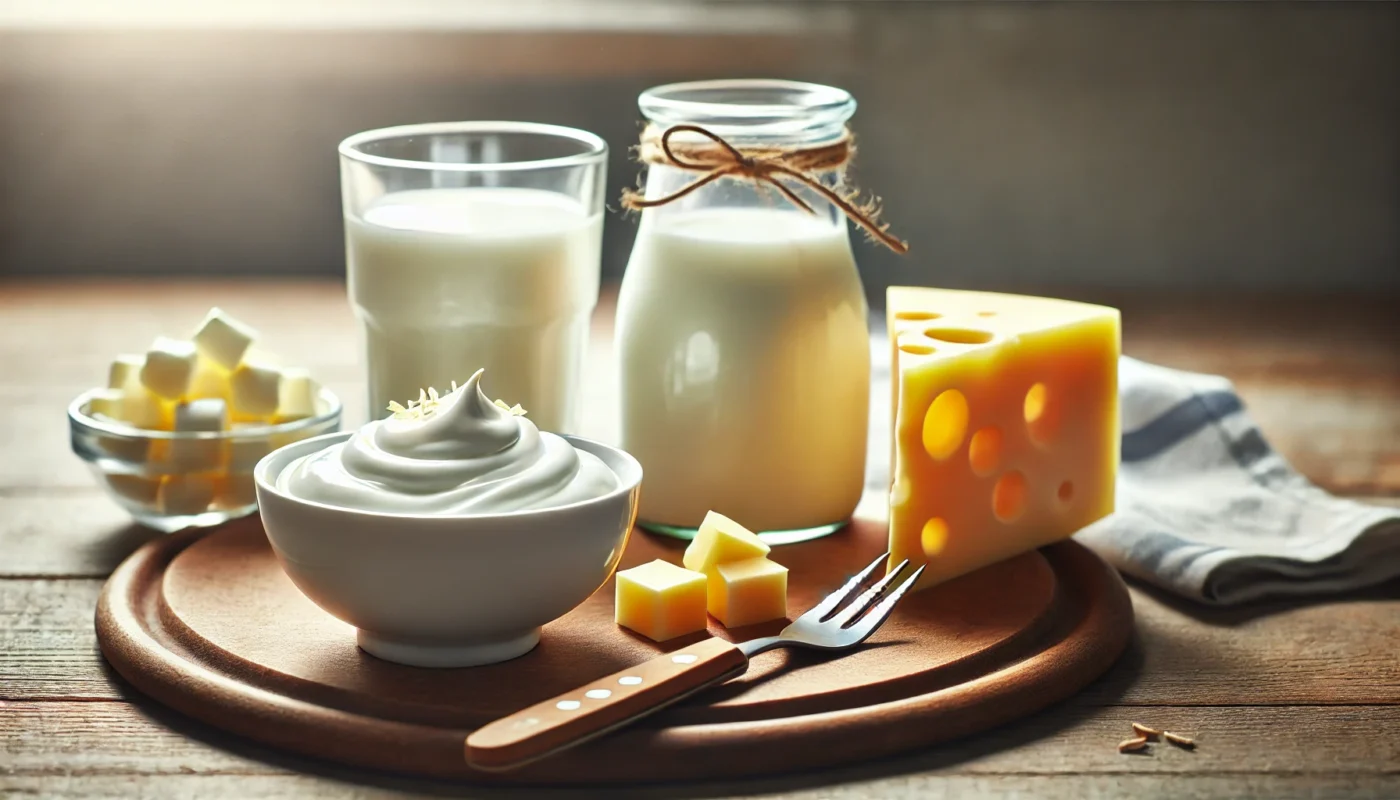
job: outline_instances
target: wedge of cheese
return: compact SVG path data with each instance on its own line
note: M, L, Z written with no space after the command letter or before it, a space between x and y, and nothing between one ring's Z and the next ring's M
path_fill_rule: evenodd
M893 434L890 509L890 563L928 564L919 588L930 586L1066 537L1113 510L1119 442L1117 363L1120 350L1120 321L1117 309L1069 301L1003 294L891 286L886 297L892 353Z

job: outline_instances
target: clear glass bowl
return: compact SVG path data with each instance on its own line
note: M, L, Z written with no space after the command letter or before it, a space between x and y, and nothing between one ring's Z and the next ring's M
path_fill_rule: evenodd
M73 451L90 466L99 484L138 522L166 533L197 526L211 526L252 513L257 509L253 470L260 458L292 442L339 430L342 406L335 394L322 387L319 397L322 414L281 424L239 426L233 430L218 432L178 432L147 430L91 416L88 404L99 389L89 390L72 401L68 411Z

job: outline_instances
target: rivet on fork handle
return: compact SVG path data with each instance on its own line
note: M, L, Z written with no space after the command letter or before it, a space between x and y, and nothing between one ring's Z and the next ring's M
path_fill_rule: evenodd
M739 648L721 639L711 638L625 669L491 723L472 733L465 742L465 756L469 766L486 771L509 770L605 733L676 702L701 689L743 673L749 662Z

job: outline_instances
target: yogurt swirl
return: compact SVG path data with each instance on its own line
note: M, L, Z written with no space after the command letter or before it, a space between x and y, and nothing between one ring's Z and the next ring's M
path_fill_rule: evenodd
M481 369L464 386L448 394L417 415L401 414L369 423L344 442L291 462L276 479L277 488L290 496L341 507L367 511L437 515L477 515L552 508L603 496L618 488L618 478L597 456L577 449L562 437L539 430L533 423L490 401L480 388Z

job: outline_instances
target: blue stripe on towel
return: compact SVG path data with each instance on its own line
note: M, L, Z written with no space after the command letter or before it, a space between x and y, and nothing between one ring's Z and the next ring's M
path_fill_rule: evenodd
M1121 461L1126 462L1136 462L1149 459L1195 433L1205 426L1243 408L1242 403L1237 395L1228 391L1215 391L1194 395L1161 415L1140 429L1123 435L1121 441Z

